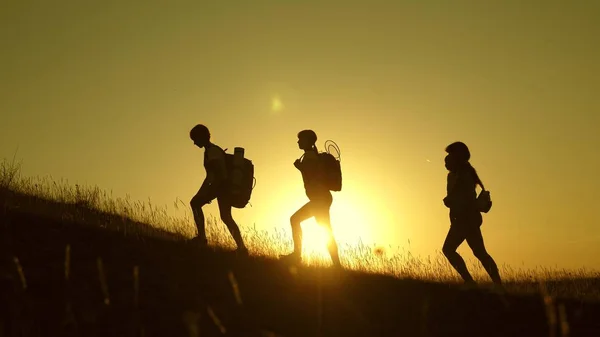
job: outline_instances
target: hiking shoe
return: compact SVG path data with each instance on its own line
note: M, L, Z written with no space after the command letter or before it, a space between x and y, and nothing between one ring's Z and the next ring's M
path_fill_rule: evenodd
M208 246L208 243L206 239L203 239L199 237L195 237L191 239L188 242L193 245L200 246L198 247L203 247Z
M490 291L492 294L496 295L503 305L505 309L509 309L510 307L510 303L507 298L507 293L505 288L502 284L498 283L494 283L491 288Z
M247 248L245 247L241 247L236 249L236 255L239 257L247 257L249 256L249 252Z
M280 255L279 259L286 262L295 263L300 263L302 259L300 254L295 252L293 252L293 253L285 255Z
M505 288L502 284L497 283L493 283L491 287L491 292L497 294L502 295L506 293L506 289Z
M460 287L461 290L474 290L478 288L478 286L476 282L474 281L465 281Z
M333 259L331 268L336 269L343 269L343 267L340 261L338 260L334 260Z

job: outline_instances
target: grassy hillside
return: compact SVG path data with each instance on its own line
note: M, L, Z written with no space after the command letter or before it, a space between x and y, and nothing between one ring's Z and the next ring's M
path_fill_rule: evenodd
M265 336L449 336L548 336L550 331L571 336L587 335L600 328L595 319L600 313L600 307L594 300L599 297L599 279L593 271L513 270L504 265L503 272L508 281L506 295L485 291L462 291L454 285L456 277L440 254L430 259L420 259L400 250L389 255L369 246L344 247L342 254L347 270L339 271L327 267L326 262L318 257L309 257L307 266L291 267L274 260L273 256L287 249L291 243L284 233L267 233L244 227L242 231L252 253L250 258L239 258L229 251L231 243L222 226L209 225L209 238L214 244L212 251L200 253L188 240L193 234L190 218L170 218L166 211L151 204L113 198L99 188L75 186L49 179L21 177L18 164L6 163L0 168L1 308L0 324L7 335L35 336L40 335L107 336L201 336L224 335Z

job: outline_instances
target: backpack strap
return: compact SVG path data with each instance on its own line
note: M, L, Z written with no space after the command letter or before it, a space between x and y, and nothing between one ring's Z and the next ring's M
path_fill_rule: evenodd
M205 147L204 156L204 162L206 166L208 156L208 152L210 148L215 147L219 149L224 154L222 155L226 155L227 148L225 150L216 145L211 143L211 144Z
M462 174L461 173L463 172L458 172L456 173L457 177L456 178L458 184L458 181L460 178ZM480 179L482 191L486 191L486 190L483 183ZM452 190L456 187L454 186ZM451 192L450 190L449 192ZM476 184L477 186L477 183Z

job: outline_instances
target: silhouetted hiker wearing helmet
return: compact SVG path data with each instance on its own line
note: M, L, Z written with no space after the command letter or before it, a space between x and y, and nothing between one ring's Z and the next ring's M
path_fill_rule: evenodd
M301 172L307 197L309 201L291 216L290 220L294 244L294 251L290 254L281 256L282 259L293 262L300 262L302 249L302 234L301 223L309 218L314 217L318 224L325 227L329 234L328 249L334 265L341 266L338 252L338 248L333 235L330 218L330 208L332 204L333 197L323 178L325 173L323 172L319 154L315 144L317 140L317 136L315 132L311 130L304 130L298 133L298 145L301 150L304 150L304 155L299 159L294 162L294 166Z
M216 198L217 200L221 219L225 223L237 245L238 252L244 254L248 253L244 243L238 226L232 216L232 205L228 195L229 189L227 175L228 174L224 150L218 146L210 142L210 133L207 127L199 124L194 127L190 132L190 137L196 146L205 149L204 156L204 165L206 172L206 177L200 189L190 202L198 232L196 239L203 248L207 246L207 241L205 229L205 216L201 208Z
M461 142L456 142L449 145L446 149L445 165L449 172L447 179L447 196L443 199L444 203L450 210L450 217L451 225L442 250L450 263L460 275L468 286L474 286L475 282L469 272L463 259L456 251L465 239L475 255L480 261L494 283L500 285L501 280L496 263L486 250L480 227L483 222L481 212L487 212L491 206L491 200L487 207L479 205L475 187L479 184L484 192L485 190L476 170L469 164L470 152L467 146Z

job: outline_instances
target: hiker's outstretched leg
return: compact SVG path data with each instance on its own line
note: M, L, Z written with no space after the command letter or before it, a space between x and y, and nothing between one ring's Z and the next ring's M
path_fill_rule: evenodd
M334 265L339 266L341 266L341 262L339 256L338 246L336 241L333 235L331 228L328 229L329 233L328 248L330 256Z
M330 256L334 265L337 266L341 266L339 255L338 246L335 240L332 229L330 217L329 207L327 207L318 211L316 218L317 223L325 228L328 233L328 248Z
M471 275L468 270L465 262L463 258L456 251L460 245L466 238L466 236L463 229L455 226L451 226L443 246L442 251L450 263L453 267L459 274L466 283L473 283L474 281Z
M233 238L236 243L238 250L243 251L247 251L246 247L243 240L239 227L235 221L232 216L232 207L230 203L227 199L221 198L217 198L219 209L221 219L227 227Z
M197 229L197 234L196 238L202 246L206 246L207 242L205 226L205 217L202 208L207 202L205 198L198 194L197 194L191 199L190 204Z
M313 217L312 206L311 202L309 202L303 206L290 217L290 223L293 237L294 245L294 252L300 254L301 254L302 250L302 232L301 223L309 218Z
M294 251L288 255L290 258L299 259L301 258L302 250L302 232L301 223L306 220L313 217L312 207L311 202L309 202L303 206L290 217L290 223L291 227L294 246Z
M482 264L484 268L492 280L496 284L500 284L502 283L498 268L495 262L486 250L480 227L476 227L469 232L466 238L468 244L472 250L475 256Z

